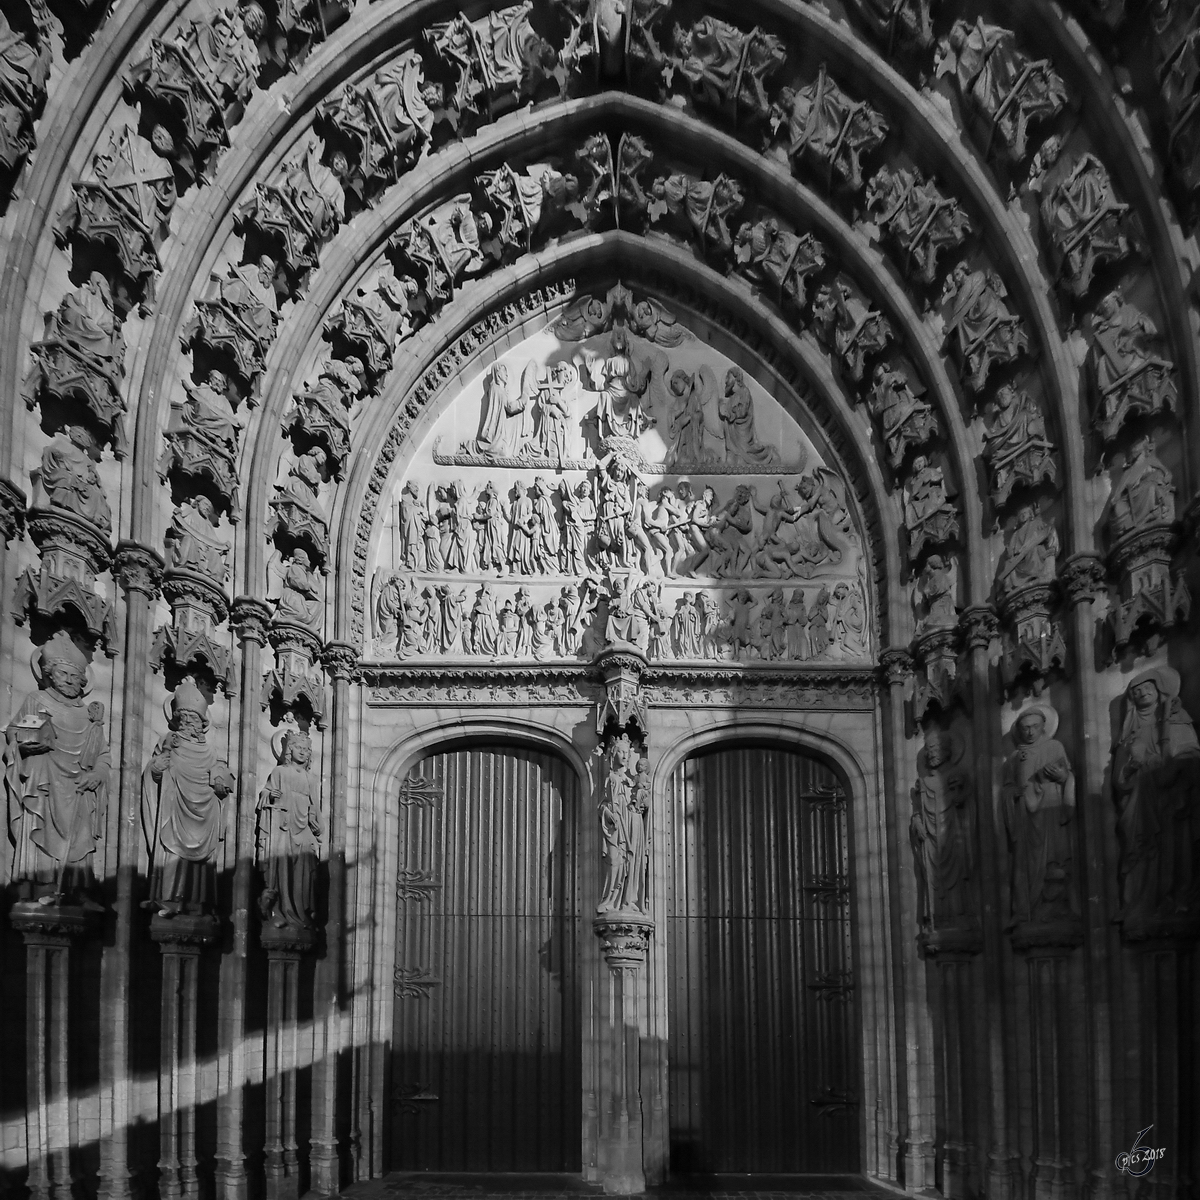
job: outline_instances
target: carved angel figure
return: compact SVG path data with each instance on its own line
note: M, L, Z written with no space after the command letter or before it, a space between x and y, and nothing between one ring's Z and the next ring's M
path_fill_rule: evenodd
M276 766L270 772L258 800L256 815L256 859L265 886L258 903L262 919L277 928L308 929L315 928L315 887L320 833L320 778L311 771L312 749L309 735L294 726L283 733Z
M462 194L452 199L425 216L405 223L392 240L398 254L421 282L424 294L423 299L428 312L436 311L453 295L456 285L463 279L479 273L485 265L477 222L471 207L469 194Z
M1170 472L1158 458L1151 437L1141 437L1134 442L1125 468L1115 482L1105 510L1104 520L1110 541L1115 541L1129 533L1144 530L1157 525L1170 525L1175 519L1175 486Z
M1042 516L1038 504L1028 504L1019 509L1013 526L1006 540L1005 551L998 568L996 578L997 591L1003 596L1030 585L1051 583L1055 579L1056 559L1061 547L1057 531L1053 523Z
M793 160L803 154L809 155L827 168L831 178L836 173L847 186L856 192L862 187L861 156L880 146L887 136L888 128L882 116L864 101L853 101L828 74L825 63L820 63L817 79L811 84L799 89L784 87L770 110L772 129L777 132L786 127L787 136L784 144L789 158Z
M712 183L684 173L676 173L656 179L651 188L652 197L648 211L651 224L655 224L665 215L669 215L676 229L682 236L698 238L703 250L718 255L728 255L733 249L733 239L728 225L743 206L744 198L738 183L722 173Z
M942 470L928 462L924 456L918 456L913 462L913 473L904 490L905 523L909 534L909 552L912 559L918 558L926 542L934 544L943 543L958 535L959 529L958 513L948 496Z
M1160 338L1157 328L1147 315L1135 306L1125 302L1119 290L1105 295L1091 321L1093 339L1090 358L1097 394L1095 425L1106 442L1114 439L1125 422L1136 415L1156 415L1164 410L1174 412L1177 404L1173 362L1151 352L1151 344Z
M918 381L915 388L904 371L893 367L886 363L879 363L873 372L871 388L867 396L867 403L872 416L877 419L888 453L889 465L895 470L900 466L909 447L923 445L940 433L939 424L931 406L920 397L924 395L924 389Z
M990 270L971 271L966 262L959 262L946 282L942 303L950 303L945 329L945 341L955 338L967 385L974 392L982 389L992 365L1013 362L1028 346L1028 337L1020 318L1010 313L1002 298L1007 294L1000 279Z
M89 688L86 658L66 633L60 630L34 654L34 674L39 688L22 699L7 727L3 758L9 836L13 849L10 874L21 900L63 904L81 902L96 907L85 895L94 881L89 861L102 830L111 779L111 765L104 723L104 705L84 700Z
M782 67L786 59L786 48L782 40L755 27L748 34L730 23L705 15L688 30L677 25L673 34L678 73L689 82L697 103L728 114L736 121L746 119L765 119L771 110L765 81Z
M11 27L4 14L0 12L0 168L13 173L35 146L34 119L43 103L52 60L49 32L49 14L42 5L34 3L32 7L37 31L32 39Z
M913 813L909 828L918 883L919 920L922 931L971 926L974 907L971 884L974 868L972 848L970 800L974 785L968 770L960 765L964 753L961 743L949 733L932 726L925 731L924 747L918 758L918 779L912 791Z
M938 254L943 248L959 246L971 229L969 219L960 209L956 199L943 195L934 182L925 180L918 170L884 166L868 181L866 193L867 202L876 222L905 253L905 269L915 278L927 284L936 278Z
M1014 32L978 19L972 24L964 20L956 21L943 48L939 73L953 72L962 98L988 124L988 147L996 136L1017 161L1026 156L1028 128L1031 121L1050 118L1058 114L1067 102L1066 88L1049 59L1034 60L1017 48Z
M1054 481L1056 477L1056 466L1052 457L1055 447L1047 438L1045 420L1036 402L1027 392L1005 385L998 390L990 407L990 419L985 435L983 455L991 472L993 502L999 507L1006 503L1014 486L1033 487L1045 480Z
M639 753L626 734L620 734L613 741L607 754L604 786L599 810L604 876L597 913L621 911L645 912L648 900L647 889L648 856L647 817L650 800L649 777Z
M885 349L892 336L890 324L879 310L873 309L855 293L847 282L840 278L831 285L821 287L814 298L813 316L823 341L838 354L853 380L862 381L867 355L878 353Z
M824 247L810 234L798 235L781 225L774 216L767 216L754 223L743 223L737 233L734 249L735 269L755 283L771 290L777 302L782 304L785 296L799 309L806 303L807 277L825 266Z

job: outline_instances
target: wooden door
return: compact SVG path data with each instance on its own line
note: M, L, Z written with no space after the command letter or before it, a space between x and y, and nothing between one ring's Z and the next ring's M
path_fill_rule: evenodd
M846 796L834 773L813 758L779 748L744 746L700 754L682 763L672 778L670 796L673 848L667 924L670 1000L670 1114L672 1171L682 1173L781 1173L858 1171L858 1058L855 1047Z
M573 771L560 759L525 749L490 744L432 754L415 767L400 790L398 912L392 1080L392 1168L483 1172L576 1171L581 1169L581 1060L577 965L576 834L578 783Z

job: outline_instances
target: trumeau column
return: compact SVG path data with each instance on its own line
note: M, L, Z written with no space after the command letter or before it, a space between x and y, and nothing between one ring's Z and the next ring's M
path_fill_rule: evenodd
M644 1190L640 1025L638 1013L638 973L645 968L647 950L656 925L649 913L648 827L650 798L648 766L646 758L647 714L639 683L647 662L636 647L610 643L597 659L607 689L597 721L601 760L596 797L603 862L602 882L593 925L610 973L599 997L599 1180L609 1194L638 1194Z

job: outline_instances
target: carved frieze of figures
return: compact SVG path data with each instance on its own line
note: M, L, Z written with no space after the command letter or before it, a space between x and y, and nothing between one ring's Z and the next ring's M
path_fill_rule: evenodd
M982 389L992 366L1013 362L1028 346L1028 336L1020 318L1010 312L1003 299L1007 293L1001 280L990 270L971 271L966 262L960 262L946 281L942 299L946 306L945 341L954 340L967 386L976 393Z
M125 343L115 314L108 282L100 272L92 272L87 284L63 297L56 312L46 314L45 337L31 346L32 367L22 389L27 407L31 409L43 398L80 405L86 411L90 424L101 432L103 441L111 442L115 457L123 460L127 447L123 416L127 404L120 390L124 372Z
M650 788L648 762L626 733L613 738L607 750L599 813L604 873L597 913L604 914L622 912L647 913L649 905L649 822Z
M783 135L783 146L790 161L806 155L826 170L831 181L835 175L850 189L857 191L862 187L861 157L880 146L887 136L888 128L881 115L865 102L852 100L829 75L823 62L815 81L801 89L783 88L770 111L772 128Z
M734 242L730 226L745 202L739 183L723 173L710 183L685 173L674 173L657 178L651 186L651 198L647 212L651 226L663 221L673 233L687 240L696 239L706 255L721 258L732 253Z
M1015 33L977 18L973 24L965 20L956 21L947 39L941 44L938 75L953 74L962 102L983 122L987 132L987 150L1004 148L1018 162L1026 157L1029 123L1058 115L1068 99L1065 86L1048 59L1034 60L1017 48Z
M101 458L100 448L93 434L85 426L73 425L55 437L43 450L38 483L49 507L71 514L87 522L102 534L110 534L112 527L111 511L95 465Z
M246 389L255 389L275 334L279 318L275 284L278 268L275 260L265 253L253 264L228 268L225 275L212 274L204 294L196 303L196 312L180 334L183 346L203 346L222 367L240 380Z
M151 868L150 898L143 905L156 910L161 918L210 914L216 898L214 858L225 829L225 799L234 792L235 780L217 748L208 743L209 703L192 678L186 677L175 690L171 702L170 731L159 740L142 775L142 821Z
M91 858L102 833L112 779L103 703L85 699L89 690L88 660L66 633L60 630L35 653L33 663L37 689L22 699L7 726L3 757L9 840L13 848L10 876L21 900L52 904L85 903L88 907L99 907L86 894L94 883Z
M406 222L394 237L391 243L405 271L410 272L419 282L422 293L412 307L419 307L428 317L439 310L452 296L457 285L464 279L480 274L485 268L478 227L469 194L462 194L446 202L425 216Z
M1043 231L1050 244L1051 262L1063 287L1073 296L1084 296L1091 285L1096 268L1104 264L1121 260L1131 252L1129 205L1118 201L1108 171L1094 155L1087 153L1061 162L1062 138L1052 134L1037 153L1038 175L1030 180L1030 187L1042 193L1040 212Z
M343 300L342 307L326 322L325 333L339 358L356 357L374 389L392 366L396 346L412 332L415 316L413 309L419 290L416 283L408 277L399 277L388 267L382 271L373 286L360 286Z
M318 146L314 143L308 149L280 165L270 180L256 182L254 195L242 205L237 214L238 223L243 229L254 232L288 273L288 283L293 292L301 286L307 273L317 266L320 249L336 231L345 216L345 193L339 178L347 169L345 154L338 149L333 152L328 167L321 162Z
M1074 773L1062 743L1055 739L1059 714L1047 705L1035 705L1020 711L1010 731L1014 750L1005 759L1001 777L1001 802L1012 858L1011 899L1011 928L1018 943L1033 935L1030 925L1074 923L1078 906L1074 863L1076 797Z
M547 229L578 200L579 184L573 175L563 173L548 163L534 163L518 172L507 164L476 177L475 184L481 195L481 211L488 212L491 225L490 253L497 259L530 250L534 235L544 223Z
M407 49L393 62L375 72L368 82L345 85L334 97L318 105L318 116L333 143L344 151L349 168L342 184L362 207L428 154L436 115L445 100L440 84L425 81L423 61L419 53Z
M959 532L959 520L957 510L949 498L942 469L930 463L924 455L914 459L912 475L904 489L905 524L909 537L909 559L918 559L925 544L940 545L956 537Z
M241 423L229 399L229 381L221 370L213 370L205 383L196 386L184 381L186 400L182 403L172 402L168 427L164 434L164 450L158 465L159 476L164 479L172 475L188 479L208 489L213 499L235 521L240 513L236 457Z
M264 923L278 930L315 930L316 905L315 891L320 833L320 779L312 770L312 745L309 735L293 724L283 732L276 747L277 764L271 771L259 796L256 814L256 861L265 886L257 904Z
M214 153L229 143L229 130L239 122L255 88L260 64L258 45L266 29L264 8L252 1L237 8L224 9L203 20L194 20L176 30L172 38L151 40L149 57L131 68L127 86L148 106L154 125L151 136L159 153L176 162L187 177L194 179L204 174Z
M362 362L355 356L344 360L332 359L322 367L316 383L293 397L294 411L284 426L299 436L305 446L316 445L324 449L332 475L340 477L350 445L350 415L365 388L365 372Z
M969 219L961 210L956 199L943 195L934 182L926 180L918 170L884 166L867 183L866 199L875 222L903 251L906 271L915 278L927 284L932 283L937 275L939 253L944 247L958 247L971 230Z
M275 487L275 494L269 503L274 515L274 533L289 544L306 546L308 558L321 562L325 560L328 548L328 517L318 495L328 468L328 458L321 446L314 446L300 455L290 467L285 482Z
M773 216L766 216L753 223L743 222L737 233L734 246L735 270L759 286L769 291L778 304L783 305L786 300L797 308L803 308L807 298L807 277L825 267L824 247L810 234L797 235Z
M73 199L57 220L56 236L63 245L73 237L104 249L115 257L121 273L141 293L142 311L149 311L154 299L154 276L159 266L157 248L165 236L176 193L173 169L131 125L111 132L104 148L93 157L90 168L73 186Z
M946 930L970 930L977 922L973 889L974 868L972 838L974 780L962 761L966 750L960 737L930 724L925 731L923 748L918 757L918 779L912 790L913 813L910 823L910 835L918 886L919 926L926 938Z
M1168 127L1168 151L1175 173L1186 188L1193 191L1200 187L1200 57L1200 13L1196 13L1172 41L1164 45L1158 69L1158 81Z
M994 504L999 507L1006 504L1014 487L1032 488L1045 481L1054 482L1058 471L1053 458L1054 446L1048 439L1043 415L1035 400L1026 392L1005 384L997 392L989 408L989 421L985 434L983 456L988 465L991 477L991 495Z
M940 433L939 424L931 406L922 398L925 390L918 380L914 385L904 370L896 368L887 363L880 363L875 367L867 400L869 410L878 423L888 454L888 461L893 470L900 468L909 447L924 445Z
M1164 411L1174 412L1178 403L1173 362L1152 352L1152 346L1160 337L1155 325L1146 314L1132 304L1125 302L1119 290L1103 297L1091 321L1092 342L1090 357L1096 395L1095 425L1105 442L1115 438L1126 421L1136 416L1156 415Z
M447 98L446 117L456 130L467 113L482 115L480 105L485 104L489 120L533 94L540 83L553 75L558 64L557 52L531 27L530 16L533 6L531 1L488 12L484 17L472 22L461 14L448 22L433 22L425 34L432 52L457 74L452 95Z
M829 349L837 354L851 378L857 382L863 380L866 356L883 352L892 336L890 324L878 310L871 309L844 277L839 277L831 285L821 286L814 299L813 317L822 340Z
M44 101L51 62L49 14L43 5L35 2L31 6L35 22L35 31L31 36L11 27L4 14L0 12L0 169L10 173L15 172L35 146L34 122Z
M571 24L571 31L559 56L565 69L578 72L589 59L595 63L596 73L602 78L612 78L623 74L628 78L638 74L656 73L661 84L661 71L667 60L654 27L670 6L670 0L565 0L555 0L555 5L565 12Z
M1169 932L1179 926L1194 927L1197 913L1195 845L1200 773L1200 743L1192 720L1179 699L1180 675L1170 667L1158 666L1135 677L1126 690L1120 734L1113 748L1112 778L1120 849L1121 910L1118 916L1126 938L1137 939Z
M780 38L756 28L747 33L728 22L705 15L687 29L676 25L673 39L674 61L677 74L686 81L697 104L726 114L736 122L767 118L772 112L765 82L782 67L786 58L786 47Z
M890 52L895 48L925 49L932 45L933 35L930 14L931 0L850 0L847 5L886 48Z

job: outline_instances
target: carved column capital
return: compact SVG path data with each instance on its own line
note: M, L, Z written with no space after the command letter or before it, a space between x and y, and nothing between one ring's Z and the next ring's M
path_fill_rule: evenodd
M915 669L913 657L906 647L889 647L881 652L879 667L886 685L905 684L912 679Z
M126 540L118 543L113 560L113 572L125 593L140 592L150 601L154 601L160 592L164 570L164 560L157 552L136 542Z
M636 969L645 962L650 940L654 927L653 919L640 913L615 911L594 918L593 925L595 932L600 939L602 952L611 969Z
M605 695L598 712L596 732L603 739L611 723L621 732L630 727L644 740L648 734L648 719L640 679L648 664L643 654L627 649L605 651L596 660L605 684Z
M1094 552L1084 551L1069 556L1060 567L1059 576L1064 590L1071 604L1096 601L1107 593L1107 570L1101 557Z
M252 641L263 647L267 642L267 629L271 614L270 607L263 601L247 595L243 595L235 598L230 609L229 620L231 626L243 644Z
M324 664L334 680L351 680L356 676L360 663L360 651L349 643L333 641L326 644L323 656Z
M8 480L0 479L0 533L3 537L6 545L23 534L27 499L23 491Z
M996 613L990 605L972 605L965 609L959 618L959 626L962 631L964 645L968 650L987 649L993 640L999 636L999 621Z

